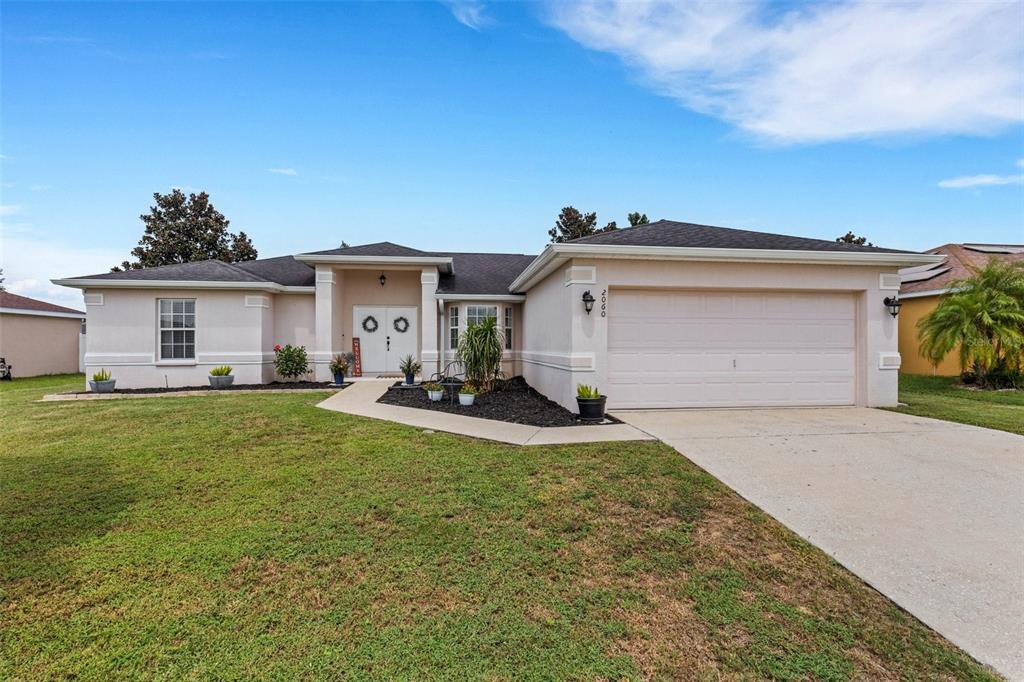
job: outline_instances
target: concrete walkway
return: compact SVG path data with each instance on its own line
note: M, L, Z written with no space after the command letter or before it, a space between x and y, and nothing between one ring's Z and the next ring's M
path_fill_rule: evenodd
M661 439L790 528L837 559L844 566L982 662L1016 681L1024 678L1024 436L867 408L793 409L617 412L616 416Z
M594 426L538 427L459 415L444 412L382 404L375 401L394 383L393 379L360 381L318 404L320 408L354 415L391 421L420 428L447 432L518 445L543 445L616 441L655 440L652 436L627 424L611 424Z

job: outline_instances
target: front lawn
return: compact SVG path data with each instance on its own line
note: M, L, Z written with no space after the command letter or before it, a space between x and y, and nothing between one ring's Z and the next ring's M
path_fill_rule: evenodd
M1024 390L985 391L962 387L957 377L943 377L923 375L901 374L899 378L899 401L907 404L894 410L900 412L1002 430L1024 435Z
M603 679L642 678L991 679L990 673L840 567L664 445L648 442L520 449L314 409L321 394L227 394L193 398L35 403L42 394L81 387L80 375L2 383L0 396L0 679L210 678Z

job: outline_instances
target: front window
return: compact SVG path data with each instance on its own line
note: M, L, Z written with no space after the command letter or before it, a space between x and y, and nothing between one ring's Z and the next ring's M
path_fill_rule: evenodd
M504 309L504 334L505 350L511 350L513 346L513 331L512 327L513 323L513 310L511 306L506 306Z
M181 359L195 359L195 299L159 299L160 360Z
M483 306L471 305L467 307L466 319L467 321L467 326L477 325L489 318L497 320L497 306Z
M457 349L459 333L459 310L458 306L450 306L448 315L449 321L449 329L450 349Z

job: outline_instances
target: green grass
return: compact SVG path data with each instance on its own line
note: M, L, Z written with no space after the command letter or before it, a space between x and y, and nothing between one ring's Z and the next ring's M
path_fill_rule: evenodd
M239 679L723 679L992 679L992 674L830 560L661 443L627 443L541 448L516 448L317 410L321 394L215 395L200 397L52 403L35 402L42 394L81 387L80 375L22 380L0 386L0 679Z
M1024 435L1024 391L1017 390L989 391L976 390L960 386L958 378L921 375L901 374L899 378L899 400L907 405L893 410L910 414L1002 430Z

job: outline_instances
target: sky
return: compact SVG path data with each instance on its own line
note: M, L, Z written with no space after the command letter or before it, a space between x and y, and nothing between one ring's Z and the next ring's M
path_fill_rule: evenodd
M81 308L81 292L51 285L49 279L103 272L129 257L155 192L206 190L235 231L245 230L263 257L387 240L423 249L539 253L562 206L571 205L623 226L630 211L668 219L830 239L852 230L880 246L920 250L951 242L1024 243L1024 4L991 2L663 3L659 2L493 3L473 1L403 3L0 3L0 261L9 291Z

